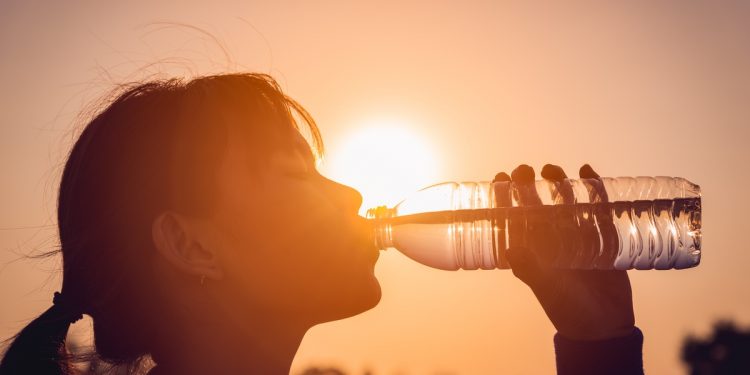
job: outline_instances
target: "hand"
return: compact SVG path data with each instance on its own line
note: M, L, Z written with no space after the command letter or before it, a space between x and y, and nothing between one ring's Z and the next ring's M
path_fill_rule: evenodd
M562 247L559 234L551 232L552 226L537 225L533 233L527 233L529 248L509 248L507 256L514 275L530 287L560 335L570 339L581 340L600 340L630 335L634 328L634 317L631 287L626 271L606 270L573 270L553 267L543 259L545 254L556 254ZM512 177L500 172L494 181L513 181L519 194L517 198L521 206L532 206L541 204L534 185L535 178L534 169L527 165L521 165L512 172ZM563 184L567 177L564 171L558 166L547 164L542 170L542 177ZM581 178L600 179L599 175L588 165L584 165L579 172ZM565 194L562 188L560 192L564 203L572 203L572 194ZM606 192L601 191L600 198L606 202Z

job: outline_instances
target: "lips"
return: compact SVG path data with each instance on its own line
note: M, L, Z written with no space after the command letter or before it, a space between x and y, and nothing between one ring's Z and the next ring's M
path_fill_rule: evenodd
M366 253L373 263L375 263L379 257L380 251L376 245L372 228L368 220L358 215L355 220L356 231L358 239L355 244L358 251L363 251Z
M371 242L370 249L371 247L371 252L373 255L373 263L376 263L379 258L380 254L380 250L373 244Z
M373 264L378 260L380 254L380 250L376 246L372 238L364 237L359 240L356 247L357 251L362 251Z

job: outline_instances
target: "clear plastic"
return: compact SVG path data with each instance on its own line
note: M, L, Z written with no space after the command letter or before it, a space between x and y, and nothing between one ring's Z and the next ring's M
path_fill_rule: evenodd
M701 196L699 186L682 178L666 177L619 177L595 179L567 179L561 182L538 180L534 184L518 185L511 182L451 182L434 185L419 191L392 208L382 206L368 210L367 215L374 225L376 245L382 249L393 247L416 261L428 266L444 270L507 269L509 265L505 253L509 247L523 247L535 253L536 257L547 266L569 269L682 269L698 266L701 256Z

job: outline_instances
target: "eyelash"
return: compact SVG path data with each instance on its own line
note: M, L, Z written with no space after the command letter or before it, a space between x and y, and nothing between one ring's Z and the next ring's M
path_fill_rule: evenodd
M314 172L307 171L303 171L305 172L290 172L289 175L295 178L302 179L310 179L316 176Z

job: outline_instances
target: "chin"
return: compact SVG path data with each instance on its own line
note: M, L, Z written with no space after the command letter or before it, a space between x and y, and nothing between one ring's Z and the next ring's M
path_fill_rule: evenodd
M337 298L337 303L330 304L329 306L337 306L332 309L327 309L325 316L320 323L348 318L360 314L373 308L380 302L382 295L380 285L376 278L373 276L365 283L362 288L358 288L356 294L348 296L343 296L339 295Z
M382 295L381 287L377 279L373 275L371 282L370 288L371 288L370 292L369 303L361 312L369 310L373 308L380 302Z

